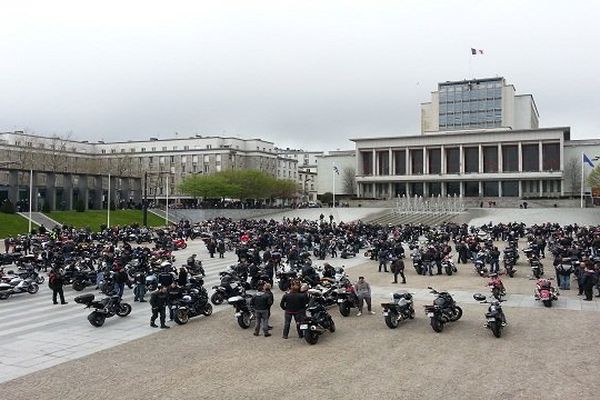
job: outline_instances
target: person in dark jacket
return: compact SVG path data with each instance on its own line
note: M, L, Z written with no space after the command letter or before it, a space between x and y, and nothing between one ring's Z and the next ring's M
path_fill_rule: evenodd
M585 268L583 275L583 288L586 298L582 300L589 301L593 301L593 288L596 282L596 272L592 265L588 264Z
M217 243L217 251L219 254L219 258L224 258L225 249L225 245L223 240L219 240Z
M119 298L122 298L124 290L126 283L130 288L131 284L129 278L126 271L121 267L118 267L118 269L115 274L115 282L117 286L118 290L118 294Z
M294 280L291 285L290 292L283 295L279 306L285 311L284 325L282 338L287 339L289 333L292 317L295 321L299 338L303 338L303 333L300 329L300 323L305 319L305 311L308 304L308 297L307 293L301 293L300 290L301 286L300 281Z
M63 275L62 271L53 268L49 276L49 285L53 292L52 299L54 304L58 304L57 300L57 296L60 296L61 304L65 304L69 303L65 301L63 290L63 286L64 282Z
M136 274L134 279L135 283L134 292L134 301L146 302L147 301L143 299L146 293L146 286L145 282L146 278L146 275L143 271Z
M188 277L188 273L186 268L182 266L179 271L178 279L178 283L180 287L185 287Z
M272 336L269 332L269 327L268 323L269 315L269 309L273 303L273 298L264 289L265 283L261 281L258 285L258 289L257 293L253 296L250 302L251 305L254 309L256 320L256 327L254 332L254 336L259 336L260 332L260 328L262 327L265 337Z
M165 329L171 328L165 324L165 307L167 303L167 287L162 286L152 293L150 299L150 304L152 308L152 314L150 322L150 327L158 327L155 323L156 319L160 316L160 328Z
M183 295L183 291L181 287L179 287L177 281L173 281L173 283L168 287L167 294L167 304L169 307L170 321L174 320L174 310L171 306L175 304Z
M397 257L393 259L391 266L391 271L394 275L394 281L391 283L397 284L398 282L398 276L399 274L402 278L402 284L406 284L406 280L404 272L405 266L404 262L401 258Z

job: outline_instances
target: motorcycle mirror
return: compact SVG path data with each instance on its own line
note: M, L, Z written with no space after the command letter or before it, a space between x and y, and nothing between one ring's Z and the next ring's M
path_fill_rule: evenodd
M480 293L475 293L474 295L473 293L473 298L477 301L478 301L482 302L486 300L486 296Z

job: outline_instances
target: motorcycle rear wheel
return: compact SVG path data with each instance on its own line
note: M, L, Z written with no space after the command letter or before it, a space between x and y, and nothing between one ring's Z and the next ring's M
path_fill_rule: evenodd
M385 316L385 322L389 329L395 329L399 326L399 322L397 317L395 313L389 312L387 316Z
M341 315L345 317L348 317L350 314L351 309L349 304L346 302L342 302L344 303L340 303L338 307Z
M330 325L329 327L329 331L332 333L334 333L336 329L335 323L334 322L332 318L329 318Z
M446 271L447 275L450 276L454 273L453 272L451 268L447 268Z
M454 307L455 311L455 314L454 314L452 319L450 320L453 322L457 321L461 318L463 314L463 310L458 306L456 306Z
M552 307L552 300L548 299L549 300L543 300L543 303L545 307Z
M210 316L212 314L213 310L213 308L211 304L209 303L207 303L202 312L202 314L206 316Z
M189 320L189 315L187 310L179 309L175 314L174 319L177 324L182 325L186 324Z
M96 327L100 327L104 324L105 320L105 316L104 315L97 312L93 312L88 315L88 320L92 326Z
M251 317L250 313L246 312L243 312L242 315L237 318L237 321L239 325L242 329L247 329L250 327L251 323Z
M84 290L85 286L83 282L79 281L74 281L72 285L72 286L75 291L80 291Z
M224 300L223 295L223 294L219 292L214 292L211 297L211 301L214 305L218 305L222 304Z
M118 316L123 317L124 317L130 314L132 310L132 306L127 303L121 303L117 312L116 313Z
M9 298L10 297L10 293L6 292L0 292L0 300L5 300Z
M45 279L43 276L39 275L38 276L36 279L36 283L39 284L40 284L44 283Z
M319 335L309 330L307 330L306 332L305 330L304 336L305 340L308 344L313 345L317 344L319 337Z
M27 289L28 293L33 294L37 293L39 289L39 287L36 283L32 283Z
M500 338L501 336L501 329L502 327L500 322L499 321L489 322L489 327L493 334L496 338Z
M436 332L439 333L443 331L443 329L444 325L442 321L437 319L438 318L431 318L431 321L430 321L432 329Z

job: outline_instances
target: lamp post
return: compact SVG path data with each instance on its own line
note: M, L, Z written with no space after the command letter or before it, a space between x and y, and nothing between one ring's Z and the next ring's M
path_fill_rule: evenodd
M144 226L148 226L148 222L147 218L148 212L148 188L147 184L148 178L148 174L155 174L159 175L163 174L167 174L166 179L166 196L165 219L165 225L168 226L169 222L168 216L169 216L168 206L169 200L169 181L170 171L144 171L144 189L143 212L143 222Z

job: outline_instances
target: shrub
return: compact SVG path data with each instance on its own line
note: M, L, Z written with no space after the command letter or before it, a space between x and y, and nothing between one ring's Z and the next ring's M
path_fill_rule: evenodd
M10 214L14 214L15 212L15 207L9 199L5 199L0 206L0 211L4 213Z

